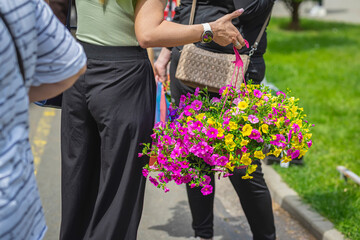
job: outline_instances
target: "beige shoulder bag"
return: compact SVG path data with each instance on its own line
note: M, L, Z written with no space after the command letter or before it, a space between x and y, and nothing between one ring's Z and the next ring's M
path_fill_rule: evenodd
M194 88L198 87L202 88L207 87L208 91L213 92L218 92L220 88L231 83L231 81L234 69L235 54L216 53L199 48L192 44L187 44L182 49L175 77L180 80L186 85ZM257 49L260 40L265 30L267 24L270 18L270 13L262 28L254 44L251 48L249 55L245 54L241 54L240 56L244 64L243 68L243 72L246 73L250 60L250 58ZM189 25L192 25L194 20L196 4L196 0L193 0L189 23Z

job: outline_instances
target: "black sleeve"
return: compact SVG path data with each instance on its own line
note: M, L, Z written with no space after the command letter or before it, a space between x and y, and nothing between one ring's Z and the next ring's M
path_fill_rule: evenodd
M248 21L254 18L267 12L273 5L275 1L276 0L233 0L235 8L238 9L242 8L244 9L244 13L239 17L240 21Z
M181 7L176 7L175 10L175 14L173 20L172 18L172 22L176 23L180 23L180 9L179 8Z

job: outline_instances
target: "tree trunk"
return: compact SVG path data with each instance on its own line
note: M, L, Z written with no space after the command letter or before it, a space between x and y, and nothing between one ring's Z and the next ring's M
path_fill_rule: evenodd
M300 25L299 8L301 1L293 1L291 2L292 14L292 19L289 25L289 29L294 30L299 30L301 29Z

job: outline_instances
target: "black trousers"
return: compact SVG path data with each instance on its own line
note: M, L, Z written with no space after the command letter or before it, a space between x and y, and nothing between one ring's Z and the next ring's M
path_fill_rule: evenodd
M245 175L245 170L238 169L234 171L234 175L230 176L230 180L238 196L252 232L254 240L271 240L276 239L275 227L272 206L271 196L263 176L260 161L255 161L259 168L252 174L253 178L252 180L240 178ZM193 221L192 226L195 232L195 237L209 238L213 237L213 210L215 187L214 176L211 176L211 184L213 187L213 193L204 197L202 194L200 188L191 188L187 185L187 193ZM193 93L194 89L187 86L174 77L180 54L177 48L173 48L170 68L171 88L172 97L178 106L180 97L180 96L188 92ZM212 93L210 95L219 97L218 94Z
M143 206L145 179L142 175L142 168L148 159L144 158L140 159L137 154L141 151L140 143L151 142L150 136L154 124L155 104L155 83L153 71L145 50L138 47L110 47L98 46L82 43L88 58L87 71L70 89L65 92L63 98L61 131L62 171L62 216L60 236L60 240L135 240Z

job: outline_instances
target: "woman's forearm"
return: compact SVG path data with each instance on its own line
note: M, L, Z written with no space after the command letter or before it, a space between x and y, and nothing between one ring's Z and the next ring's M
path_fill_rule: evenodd
M179 46L200 41L203 30L203 26L198 24L190 26L182 25L166 21L163 21L162 23L155 27L150 31L150 30L138 35L137 40L138 38L139 43L143 48L154 47L168 47Z
M164 0L139 0L135 10L135 31L137 39L141 47L145 48L152 47L166 47L179 46L200 41L204 29L201 24L191 25L184 25L166 21L163 18L163 12L165 4ZM223 46L233 43L239 42L241 43L240 48L246 44L237 29L232 25L231 20L241 15L244 9L236 11L221 18L214 22L209 23L214 34L214 41Z

